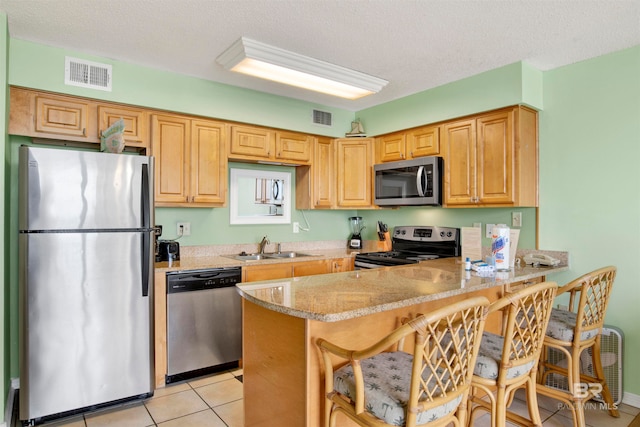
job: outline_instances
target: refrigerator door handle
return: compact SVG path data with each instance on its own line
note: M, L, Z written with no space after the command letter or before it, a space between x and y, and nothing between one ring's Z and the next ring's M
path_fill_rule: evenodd
M142 215L142 226L145 230L142 234L142 248L141 252L142 260L142 297L148 297L149 293L150 267L150 252L151 232L146 230L151 229L150 220L150 213L152 208L150 205L149 182L149 170L147 164L142 164L142 186L141 191Z

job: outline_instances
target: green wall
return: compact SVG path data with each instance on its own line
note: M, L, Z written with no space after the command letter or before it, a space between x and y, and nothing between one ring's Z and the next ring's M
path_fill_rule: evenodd
M9 271L6 254L12 252L7 238L7 220L10 201L7 192L3 191L0 200L0 212L2 216L0 220L0 238L4 244L0 246L0 276L5 285L0 295L0 306L4 315L0 317L0 342L4 343L5 351L0 352L0 385L0 424L4 419L7 393L9 386L11 353L7 352L11 323L6 313L10 312L8 305L11 301L9 297L10 287L6 285L9 283ZM0 12L0 131L0 152L5 153L5 159L8 146L7 124L8 120L7 79L7 68L9 37L6 13ZM7 176L4 160L0 164L0 188L6 189Z
M356 114L368 134L377 135L481 112L512 105L525 104L537 109L542 107L541 91L542 73L525 63L519 62L483 73L360 111Z
M600 265L613 263L621 267L608 321L625 329L627 361L640 354L637 315L622 295L634 292L638 277L629 263L636 258L639 227L633 222L639 215L637 168L630 163L638 158L639 89L636 76L640 75L639 47L543 74L524 63L514 64L356 113L218 84L206 81L23 41L10 39L9 84L155 108L337 137L350 129L350 122L356 116L362 120L368 134L373 135L520 103L544 110L540 115L540 248L571 251L571 272L551 278L563 282ZM273 242L347 239L349 232L347 218L357 213L365 218L365 239L375 239L375 221L382 220L390 225L431 224L454 226L470 226L475 222L509 223L511 211L523 212L521 247L535 247L536 209L454 209L408 208L349 211L294 211L291 218L305 226L307 218L311 231L294 234L290 225L229 225L229 208L203 209L156 208L156 223L165 225L164 238L174 237L176 221L191 221L192 235L179 240L184 245L198 245L258 242L264 234ZM4 258L8 264L6 275L5 331L11 338L4 351L5 365L10 366L7 378L18 376L17 339L17 260L8 256L15 247L15 198L12 188L16 183L16 147L27 139L11 136L6 159L8 177L4 187L8 198L8 252ZM114 89L112 94L62 85L65 55L109 63L114 66ZM312 108L333 112L334 128L325 128L309 123ZM625 366L625 390L640 396L640 383L631 376L640 377L628 362ZM585 187L595 184L601 190L596 196ZM293 170L284 166L275 170ZM599 166L595 174L592 165Z
M624 347L623 385L625 392L636 394L636 406L640 406L640 367L636 362L640 354L640 314L637 303L640 296L640 272L637 267L640 256L640 155L640 46L632 48L544 73L544 110L540 115L540 181L539 236L541 248L564 248L570 252L572 270L552 278L562 283L601 266L617 265L618 272L605 323L621 328L625 334Z

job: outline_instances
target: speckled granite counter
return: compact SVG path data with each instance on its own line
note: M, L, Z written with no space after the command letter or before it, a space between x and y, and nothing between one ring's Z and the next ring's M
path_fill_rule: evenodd
M319 242L315 245L307 244L303 242L283 244L282 251L295 251L302 252L311 256L295 258L278 258L245 261L237 260L228 255L238 254L244 251L249 253L256 252L255 245L240 245L188 246L181 247L181 259L170 263L166 261L155 263L156 274L162 274L173 271L199 270L197 269L228 267L243 267L252 265L273 264L288 262L300 262L331 258L342 258L355 256L356 252L336 246L336 242L330 241L326 242ZM266 252L274 252L275 248L271 244Z
M271 310L292 316L328 322L338 321L408 306L501 285L524 281L569 269L566 263L556 267L543 267L535 268L531 266L517 267L508 272L499 272L489 277L482 277L474 272L465 272L459 258L450 258L423 262L407 266L356 271L326 275L320 275L243 284L236 285L242 296L251 302Z
M566 252L555 256L563 261L560 266L552 268L535 268L527 266L486 278L464 271L460 258L432 260L410 265L240 284L236 285L243 298L243 383L246 427L272 425L275 418L279 425L316 427L323 425L325 399L323 395L324 369L316 342L320 337L345 348L360 349L369 346L398 327L403 317L425 313L469 296L483 296L493 301L500 297L516 282L534 281L546 275L568 269ZM494 316L486 321L499 331L501 318ZM338 419L337 427L352 426L344 419Z

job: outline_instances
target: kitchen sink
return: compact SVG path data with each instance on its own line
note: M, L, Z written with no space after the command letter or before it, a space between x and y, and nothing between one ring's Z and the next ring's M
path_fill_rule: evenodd
M302 257L313 256L313 255L297 252L280 252L278 253L268 253L263 255L267 258L289 258Z
M314 255L297 252L289 252L267 253L259 254L261 253L243 253L237 254L224 255L222 256L242 261L248 261L268 259L296 258L297 257L309 257Z
M244 261L256 260L260 260L266 258L266 254L253 253L249 254L245 253L240 253L242 254L238 254L224 255L223 256L234 259Z

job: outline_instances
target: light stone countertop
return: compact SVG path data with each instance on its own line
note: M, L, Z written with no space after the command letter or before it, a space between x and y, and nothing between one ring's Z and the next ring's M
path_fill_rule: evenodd
M460 258L437 259L410 265L354 271L348 272L263 281L236 285L242 297L251 302L271 310L292 316L326 322L334 322L413 305L429 301L510 283L528 280L569 269L565 256L563 261L558 267L540 267L526 266L514 268L507 272L498 272L489 277L480 277L476 272L465 272Z
M245 267L253 265L258 265L309 261L325 259L354 257L357 251L348 250L342 241L282 243L281 252L294 251L310 255L301 257L289 258L276 258L244 261L235 259L231 255L236 255L244 251L248 253L258 252L256 245L223 245L201 246L184 246L180 248L181 260L170 262L166 261L154 263L156 274L165 274L166 272L196 270L211 268L238 267ZM266 249L267 253L275 251L275 244L269 244Z

